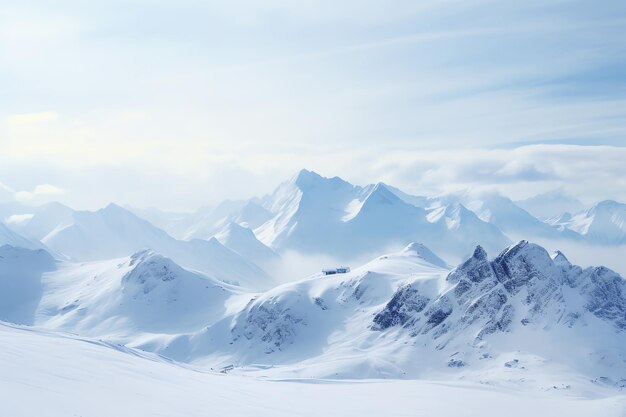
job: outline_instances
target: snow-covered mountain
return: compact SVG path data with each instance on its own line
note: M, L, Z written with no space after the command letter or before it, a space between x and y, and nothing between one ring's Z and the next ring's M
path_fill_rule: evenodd
M560 230L540 220L516 204L509 198L494 192L484 192L480 193L465 192L439 197L440 204L449 204L453 202L459 202L475 213L482 220L496 226L508 236L514 238L540 238L581 240L581 236L570 230Z
M31 250L4 245L0 250L0 320L75 332L80 334L114 338L118 341L134 340L141 337L142 332L163 333L177 333L201 329L224 314L226 300L237 293L238 289L204 275L185 270L169 259L150 251L143 251L124 258L78 264L56 261L44 250Z
M492 388L480 382L448 380L444 383L430 381L408 380L333 381L254 378L185 366L156 355L93 338L0 323L0 387L0 404L14 417L46 416L51 417L83 416L98 417L122 416L149 417L158 415L196 417L206 416L209 409L213 415L237 417L256 415L315 417L329 415L350 417L406 416L416 410L422 415L444 417L471 416L500 417L504 409L509 417L542 416L548 409L551 416L586 417L591 416L622 417L626 401L625 395L584 380L584 390L539 389L551 378L526 372L526 380L538 388L518 387L512 389ZM511 376L511 368L502 367L501 373L503 380Z
M523 241L508 248L490 262L482 247L477 247L471 258L449 273L431 253L413 245L400 253L383 256L349 274L326 277L318 277L278 287L256 298L241 311L198 334L176 338L171 343L188 348L176 351L177 359L196 360L207 354L204 360L230 362L243 366L260 363L285 366L296 375L340 376L345 378L406 375L428 377L450 373L459 368L469 373L488 373L493 366L546 371L554 363L590 378L601 378L618 387L626 383L626 280L604 267L582 269L569 263L561 252L551 256L539 246Z
M608 242L618 244L609 227L607 236L580 233L582 227L566 224L569 220L561 218L563 210L576 210L583 206L580 201L557 190L516 202L495 192L480 192L468 191L439 196L414 196L390 185L379 183L362 187L353 185L337 177L325 178L312 171L302 170L289 180L283 183L270 195L245 201L225 201L214 208L203 208L192 214L165 213L155 209L131 211L179 239L206 239L221 232L225 225L233 223L252 229L259 240L279 253L294 250L306 255L321 254L350 260L393 248L398 248L413 240L423 241L442 255L457 260L471 252L474 246L480 243L489 251L499 251L515 239L567 240L576 243L589 243ZM440 221L442 213L447 213L444 220Z
M289 181L284 183L271 195L263 199L263 206L274 215L272 219L255 229L255 233L262 242L280 252L287 250L296 250L302 253L320 253L344 257L353 257L367 253L379 252L391 247L400 247L412 241L418 240L446 255L460 256L471 251L479 235L488 247L499 250L510 242L497 228L481 220L468 210L457 204L447 209L434 213L404 201L382 183L364 187L354 186L337 177L325 178L313 172L302 170Z
M0 222L0 246L7 245L32 249L42 249L45 247L40 242L35 240L29 239L13 231L7 227L4 223Z
M188 240L193 239L207 239L221 231L226 224L231 223L241 224L250 228L255 228L271 218L271 213L264 209L256 199L244 200L226 200L214 207L203 207L193 213L171 213L152 208L146 209L127 208L133 213L165 231L172 236L178 239Z
M266 289L272 286L273 282L261 268L224 246L215 239L205 240L196 239L188 241L176 240L162 230L117 205L111 204L95 212L77 211L73 213L71 223L59 226L43 238L43 242L51 248L77 261L103 260L122 257L144 249L151 249L170 258L185 267L197 270L223 281L253 289Z
M265 269L270 270L277 266L280 256L270 248L258 240L252 230L235 222L229 222L213 237L226 247L236 252L245 258L251 261Z
M598 203L588 210L574 215L567 213L561 216L549 220L550 223L565 230L571 230L585 237L589 242L603 244L626 244L626 204L610 200L606 200Z
M626 280L604 267L581 268L571 264L561 252L550 256L542 247L521 240L490 260L480 245L469 259L453 270L423 244L412 243L400 252L384 255L345 274L316 275L301 281L284 284L262 293L250 293L180 267L167 258L147 251L116 260L79 263L53 261L45 252L5 247L0 262L3 291L8 300L19 294L28 311L13 316L38 326L104 338L199 366L222 367L232 364L241 372L300 377L349 378L458 378L502 384L523 384L527 375L543 375L545 388L595 382L603 386L620 387L626 383ZM5 306L2 319L8 320L13 310ZM508 373L508 382L502 380L502 368ZM18 271L28 279L21 279L11 271ZM16 283L19 290L6 290Z
M33 206L15 205L4 208L9 214L5 219L11 229L29 238L36 240L40 240L57 228L63 227L71 223L74 210L57 202L52 202L39 206Z

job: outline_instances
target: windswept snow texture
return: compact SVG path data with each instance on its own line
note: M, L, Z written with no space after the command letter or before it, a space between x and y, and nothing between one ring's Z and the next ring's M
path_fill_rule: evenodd
M425 415L443 417L500 417L505 409L510 417L541 416L548 410L551 416L585 417L593 415L608 417L621 417L626 403L624 395L609 392L601 387L595 387L583 396L574 396L565 391L536 392L527 390L505 391L470 382L393 381L339 382L319 380L264 380L197 370L172 363L160 357L109 343L70 335L16 327L0 324L0 401L3 410L13 417L45 416L50 417L83 416L97 417L126 416L142 417L165 416L203 417L207 415L230 416L316 416L327 415L348 417ZM514 368L503 368L505 373Z

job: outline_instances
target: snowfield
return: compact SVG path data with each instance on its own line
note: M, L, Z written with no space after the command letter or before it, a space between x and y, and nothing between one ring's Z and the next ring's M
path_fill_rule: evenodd
M626 406L626 395L599 388L583 397L556 390L544 391L513 389L500 389L469 382L457 382L381 380L340 381L312 379L280 380L260 377L247 377L200 370L174 363L157 356L91 339L64 334L0 324L0 405L13 417L45 416L50 417L84 416L97 417L124 416L143 417L169 416L203 417L209 415L232 416L435 416L500 417L505 413L509 416L623 417Z

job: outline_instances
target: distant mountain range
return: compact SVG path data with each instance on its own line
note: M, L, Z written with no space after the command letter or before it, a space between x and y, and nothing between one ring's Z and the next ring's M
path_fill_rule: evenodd
M413 241L421 241L449 261L456 262L472 253L474 247L479 244L489 252L500 251L516 239L534 239L586 243L592 245L626 245L625 204L604 200L588 210L572 214L564 213L544 219L545 215L567 208L581 208L580 202L559 192L543 194L517 203L499 194L464 192L432 197L414 196L384 183L356 187L338 177L325 178L312 171L302 170L279 186L270 195L243 201L226 201L213 208L203 208L194 213L169 213L154 209L123 208L114 204L93 212L77 211L57 203L34 207L11 203L0 205L0 215L5 222L0 230L0 242L30 248L45 248L70 260L101 260L126 256L140 250L150 249L169 257L185 267L194 269L229 283L236 283L250 288L267 289L276 282L269 276L284 253L296 252L306 256L321 255L349 262L379 253L398 249Z

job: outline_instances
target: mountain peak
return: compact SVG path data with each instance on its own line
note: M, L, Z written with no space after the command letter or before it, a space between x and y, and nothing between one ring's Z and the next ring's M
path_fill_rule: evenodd
M310 186L316 182L323 179L323 177L313 171L310 171L306 169L302 169L293 177L291 182L299 186L305 188Z
M132 254L130 258L130 265L134 265L139 264L154 256L156 256L156 254L153 250L149 249L142 249Z
M446 268L448 267L445 261L443 260L422 243L416 242L412 242L403 249L402 253L410 254L418 257L424 260L429 263L442 268Z
M221 238L233 238L242 237L251 238L249 237L255 238L254 232L249 228L235 222L228 222L215 236L219 242Z
M551 261L552 259L546 250L542 246L532 243L531 243L526 240L521 240L515 244L510 246L501 252L497 257L496 261L517 258L521 256L527 257L531 257L537 259L542 259L545 261Z
M555 264L559 266L571 266L571 264L567 258L561 251L557 250L553 255L552 258Z
M478 260L486 260L488 255L487 254L483 247L479 245L477 245L473 253L472 257Z
M99 211L105 214L111 215L114 214L123 214L130 213L128 210L119 205L115 203L109 203L108 205L101 209Z
M622 206L624 205L614 200L604 200L599 202L595 205L595 207L605 209L610 209Z
M378 182L380 183L375 184L366 198L366 202L376 202L380 203L391 204L395 202L401 202L402 200L396 195L387 188L384 183Z

